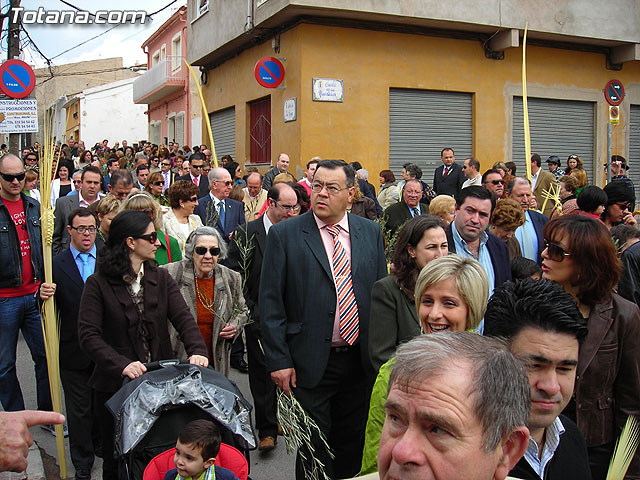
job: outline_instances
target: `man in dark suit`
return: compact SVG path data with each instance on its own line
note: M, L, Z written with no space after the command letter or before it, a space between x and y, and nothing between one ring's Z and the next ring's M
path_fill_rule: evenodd
M78 195L72 195L59 198L56 200L53 239L53 244L54 254L58 254L68 247L70 240L70 236L67 229L67 220L70 213L78 207L87 207L94 203L102 198L100 191L102 183L102 176L99 168L91 165L84 168L81 178L82 184Z
M315 420L336 457L332 460L315 434L312 439L315 449L314 456L322 462L329 478L346 478L354 476L360 469L368 402L374 374L368 354L368 325L372 284L387 274L381 231L376 223L345 213L355 193L353 170L342 160L326 160L318 163L312 186L312 210L301 216L273 226L268 234L260 285L260 303L263 343L268 370L277 386L287 392L291 390L304 409ZM304 479L304 467L298 454L296 478Z
M119 162L117 158L109 158L107 161L108 174L103 177L103 183L102 190L105 194L109 192L109 187L111 180L111 174L120 168L119 166Z
M410 219L420 215L429 213L428 205L420 202L422 198L423 190L422 182L416 179L406 180L402 193L403 197L401 201L386 208L382 216L386 221L385 228L390 231L392 235L396 232Z
M199 197L203 197L207 195L209 191L209 182L207 176L202 174L204 165L205 156L201 153L195 153L189 157L190 172L182 176L175 178L175 180L187 180L192 182L198 186L200 193Z
M208 182L210 189L206 196L198 199L198 205L194 208L194 213L199 215L204 225L216 227L228 243L234 230L240 225L245 225L244 209L242 203L228 198L230 192L232 188L232 181L229 172L221 166L210 170L208 177Z
M163 193L165 193L168 188L174 183L176 179L176 175L171 169L172 164L170 158L163 158L160 164L161 173L165 182L163 188Z
M44 283L41 289L41 296L44 300L54 293L60 316L60 344L59 348L60 372L64 393L68 424L71 460L76 471L75 478L79 480L89 480L94 460L94 439L98 436L93 432L94 412L91 387L87 385L95 364L81 351L78 339L78 314L85 281L95 270L97 252L95 244L96 234L96 217L88 208L81 207L74 210L69 214L66 228L70 236L70 245L53 259L53 286Z
M541 253L545 249L542 232L544 227L549 220L546 216L530 208L531 199L534 198L529 180L524 177L516 177L510 181L506 188L507 198L511 198L519 203L525 214L525 224L518 227L515 233L515 237L519 242L523 256L538 263L540 266L542 263Z
M228 256L225 265L241 273L245 282L245 298L252 322L245 327L247 354L249 369L249 382L254 402L254 413L260 441L258 449L262 451L272 450L277 442L276 394L275 385L268 374L261 345L259 297L260 278L268 231L272 226L284 220L298 215L300 210L296 193L290 186L284 183L280 183L273 186L267 194L268 209L262 217L250 222L244 227L238 228L234 234L234 240L230 243ZM239 245L250 248L248 255L242 256Z
M472 258L480 262L489 279L489 293L492 294L494 289L506 281L511 280L511 268L506 243L494 235L486 231L495 203L495 197L486 189L480 186L470 186L460 191L456 196L455 220L446 228L449 251L464 257Z
M455 158L453 148L446 147L441 152L441 159L443 164L436 169L434 175L433 187L438 195L448 195L455 196L461 189L466 178L462 170L461 166L455 163Z

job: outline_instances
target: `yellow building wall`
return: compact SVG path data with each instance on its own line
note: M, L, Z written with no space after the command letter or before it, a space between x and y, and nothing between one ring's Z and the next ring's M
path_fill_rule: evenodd
M377 172L389 166L389 88L406 88L466 92L473 93L473 155L480 160L482 170L489 168L495 161L509 161L511 155L512 97L521 95L522 47L506 50L504 60L487 60L481 42L475 41L303 24L282 34L280 40L280 54L274 55L270 40L249 50L211 71L206 100L210 112L236 103L236 153L240 159L246 158L248 150L248 111L244 103L272 93L272 159L282 150L290 154L293 165L303 166L313 156L359 161L369 170L372 183L377 182ZM529 46L527 50L528 96L596 102L595 161L604 163L606 155L606 124L608 120L608 108L602 92L607 81L616 78L624 84L627 95L621 107L621 124L613 129L613 154L628 152L628 131L629 103L640 104L640 62L626 63L621 71L607 71L603 54ZM259 86L253 77L253 66L260 57L267 55L286 57L286 90L268 90ZM312 81L314 77L344 80L344 103L312 102ZM295 96L298 100L298 120L283 124L283 100ZM427 170L424 177L428 183L433 176Z
M66 143L70 137L74 137L77 141L79 138L80 121L81 113L79 109L79 101L77 101L72 104L66 109L67 114L65 132L65 138L63 139L63 143ZM78 132L78 138L76 138L76 129Z

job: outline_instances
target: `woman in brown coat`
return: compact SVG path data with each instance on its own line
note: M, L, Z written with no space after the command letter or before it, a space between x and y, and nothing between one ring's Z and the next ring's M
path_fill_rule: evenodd
M156 267L153 259L159 243L153 222L146 214L136 211L125 211L117 215L111 223L108 241L99 256L97 272L87 279L81 301L78 322L79 343L84 352L96 365L88 383L96 393L96 416L100 423L104 456L103 480L117 479L116 461L113 457L114 422L104 403L120 388L124 375L134 380L146 371L145 362L174 358L167 325L170 321L183 340L191 363L206 367L208 363L206 347L190 312L175 282L167 272Z
M621 269L615 247L603 222L576 215L564 215L548 222L542 232L547 246L542 253L543 276L558 283L574 297L583 316L587 319L588 335L580 348L574 397L564 412L576 422L586 440L593 480L605 480L615 443L629 415L640 416L640 312L637 306L613 292L619 278ZM636 453L625 478L640 479L640 456Z

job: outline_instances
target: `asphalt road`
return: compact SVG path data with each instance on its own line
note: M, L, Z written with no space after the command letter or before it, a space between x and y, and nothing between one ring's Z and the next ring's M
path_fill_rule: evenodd
M287 455L283 438L279 436L279 442L275 450L263 455L256 450L251 452L250 459L250 476L252 480L295 479L295 455ZM36 409L35 377L32 360L27 346L21 336L18 343L17 364L17 369L27 409ZM57 459L55 439L51 434L38 427L33 427L31 431L35 442L46 453L42 456L46 466L52 463L47 456ZM236 383L247 400L253 402L248 383L248 376L232 369L230 377ZM102 461L97 457L92 473L92 480L98 480L102 478ZM75 471L69 457L68 440L66 444L67 460L67 478L74 478ZM48 480L55 480L53 476L49 474L50 469L48 469Z

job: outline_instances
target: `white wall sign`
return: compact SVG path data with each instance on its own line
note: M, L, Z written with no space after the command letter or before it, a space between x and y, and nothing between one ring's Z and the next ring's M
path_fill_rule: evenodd
M0 100L0 133L21 133L38 132L37 102L36 99L30 98L15 100Z
M284 122L289 122L297 120L297 101L296 97L289 99L284 100Z
M343 102L343 80L329 79L313 78L313 101L338 102Z

